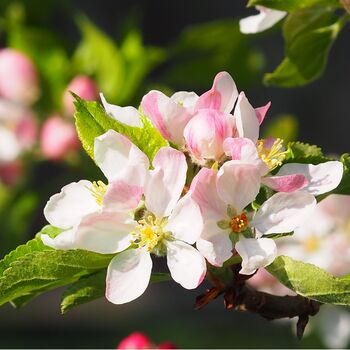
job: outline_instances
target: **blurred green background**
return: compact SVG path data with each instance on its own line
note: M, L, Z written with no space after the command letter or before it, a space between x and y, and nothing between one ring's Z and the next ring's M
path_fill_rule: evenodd
M62 113L62 94L70 80L79 73L92 77L111 103L137 106L144 93L154 87L168 93L178 90L195 90L198 94L210 88L214 75L221 70L227 70L234 78L240 90L245 90L253 106L260 106L271 100L273 104L262 132L272 136L282 132L285 139L296 139L321 146L328 153L340 153L350 149L348 133L350 126L349 104L350 48L348 44L349 30L341 34L332 51L326 72L320 80L301 88L289 89L268 88L262 85L262 73L272 71L283 57L283 41L279 29L255 36L245 36L239 33L238 19L251 14L244 0L192 1L179 0L175 2L150 0L138 1L101 0L97 1L32 0L22 1L1 0L0 5L0 47L13 47L25 53L33 60L39 71L42 95L34 107L42 124L52 111ZM8 305L0 309L0 348L114 348L123 337L136 330L144 332L156 342L168 340L183 348L320 348L325 347L316 331L311 329L302 341L298 341L289 322L269 322L253 315L224 310L221 298L198 312L193 310L195 297L206 288L189 292L169 282L150 286L145 294L135 302L121 306L116 306L101 300L84 305L61 317L59 313L60 290L39 297L24 308L17 310ZM49 196L58 191L65 184L82 178L95 179L99 174L88 157L81 153L60 161L51 161L42 156L38 146L24 158L26 172L17 185L11 188L0 186L0 250L2 255L29 239L45 224L42 210Z

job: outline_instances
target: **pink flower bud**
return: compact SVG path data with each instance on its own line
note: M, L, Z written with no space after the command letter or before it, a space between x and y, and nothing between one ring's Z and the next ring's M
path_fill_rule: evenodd
M18 161L2 164L0 164L0 180L7 185L12 186L16 184L20 179L23 173L23 167L22 163Z
M134 332L125 338L119 343L118 348L119 349L148 349L153 347L153 345L151 341L148 337L143 334L139 332Z
M195 158L200 161L205 159L218 160L224 155L223 142L226 138L232 136L235 125L234 118L232 115L223 113L217 110L211 109L201 109L187 124L184 131L184 135L188 148L194 157Z
M42 152L48 159L57 160L61 159L68 153L72 152L76 150L80 147L80 142L77 135L73 124L66 121L57 115L53 115L46 120L42 128L41 133L41 148Z
M24 149L25 150L30 148L36 140L38 131L35 116L32 112L28 111L23 116L18 122L15 132L19 142L23 150Z
M37 100L39 96L38 75L35 67L29 58L25 55L13 49L8 48L0 50L0 96L12 101L27 105L31 105Z
M93 80L87 76L82 75L78 75L70 82L65 91L63 97L63 102L65 110L68 115L73 115L74 110L73 98L69 91L73 92L83 99L88 100L97 100L99 96L98 95L98 89L96 84L94 80Z
M164 342L158 345L158 349L178 349L178 347L174 344L170 342Z

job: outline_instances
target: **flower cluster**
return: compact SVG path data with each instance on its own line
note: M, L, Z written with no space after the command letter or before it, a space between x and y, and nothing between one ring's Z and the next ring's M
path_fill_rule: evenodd
M343 165L335 160L316 165L293 163L283 164L287 154L281 139L259 139L259 128L271 104L254 109L243 92L239 93L231 76L225 71L215 77L212 89L199 96L193 92L178 92L169 97L158 91L151 91L142 98L141 110L170 144L166 147L160 148L151 162L145 154L125 136L111 129L94 140L94 160L109 182L80 180L63 187L60 193L53 195L45 207L44 214L50 224L63 230L57 237L41 236L45 244L57 249L83 249L103 254L115 254L108 267L106 282L106 298L113 303L120 304L134 300L144 292L150 281L152 266L151 256L165 257L172 278L186 289L195 289L206 277L207 263L219 268L233 256L241 256L241 274L251 275L258 269L272 263L277 254L277 247L271 235L292 232L306 220L316 205L315 196L328 192L339 185L343 172ZM110 105L101 94L102 104L110 117L131 126L142 126L140 112L135 108ZM261 202L255 200L263 186L269 195Z

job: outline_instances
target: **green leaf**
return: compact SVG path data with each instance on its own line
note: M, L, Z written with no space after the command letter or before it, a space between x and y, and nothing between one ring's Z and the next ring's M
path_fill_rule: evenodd
M87 74L93 76L97 81L99 88L104 92L108 99L119 102L119 98L123 91L123 84L125 80L125 69L122 56L114 41L101 31L91 22L86 17L79 17L77 21L83 36L83 39L75 53L73 59L78 71L82 71Z
M296 140L298 133L298 122L297 118L291 115L282 115L271 121L267 125L267 126L263 133L263 138L273 137L275 138L279 138L283 139L285 143L287 143Z
M318 267L314 265L294 260L286 256L279 256L272 264L267 267L267 270L283 284L294 291L298 294L311 299L324 303L339 305L350 305L350 280L335 277Z
M94 300L103 297L105 294L105 288L106 270L102 270L94 274L81 279L70 286L64 293L62 297L61 308L61 312L65 313L69 311L73 308L80 305ZM167 273L152 273L150 282L153 283L162 282L171 280L171 276Z
M287 153L285 163L302 163L317 164L325 162L331 160L322 153L322 149L315 145L310 145L306 143L298 142L290 142L287 147Z
M94 141L96 137L101 135L107 131L112 129L125 135L148 156L151 161L160 148L168 145L167 141L162 137L156 128L144 117L142 116L143 128L129 126L118 121L108 116L102 106L96 102L88 102L83 100L74 94L75 100L76 113L75 111L76 126L79 137L85 150L92 159L94 158Z
M10 301L25 297L30 295L34 296L46 291L77 281L82 277L96 272L107 267L114 255L104 255L81 250L71 250L67 251L55 250L49 250L47 251L37 251L23 256L12 262L8 268L4 271L0 280L0 305Z
M104 296L105 292L105 288L106 270L101 270L101 271L81 279L70 286L65 291L62 296L61 306L61 310L62 314L63 314L69 311L73 308L81 304L86 303Z
M329 51L338 34L345 24L345 19L342 18L331 25L313 30L297 36L287 47L287 55L291 61L295 64L300 74L308 81L312 81L321 75L325 68L327 61Z
M274 72L265 74L263 80L264 84L268 86L277 86L287 88L301 86L305 85L308 81L301 75L296 65L292 63L288 57L283 59L280 65L276 68Z
M343 164L344 168L344 171L342 179L340 183L337 188L332 191L331 193L347 195L350 195L350 156L348 153L341 156L340 160Z
M340 7L340 4L338 0L249 0L248 7L257 6L263 6L274 9L286 11L290 11L303 8L311 7L317 5L321 6Z

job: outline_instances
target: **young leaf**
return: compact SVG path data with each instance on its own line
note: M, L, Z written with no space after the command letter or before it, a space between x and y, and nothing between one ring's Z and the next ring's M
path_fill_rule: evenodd
M94 300L103 297L105 294L105 288L106 270L103 270L96 273L83 278L71 285L64 293L62 297L61 306L61 311L63 314L80 305ZM170 274L166 273L152 273L150 282L153 283L167 281L171 280Z
M27 242L26 244L18 246L17 248L6 255L0 262L0 277L3 273L11 264L11 263L26 255L34 252L52 250L52 248L44 245L40 237L40 234L47 234L51 236L54 236L61 232L61 230L50 225L47 225L39 232L35 238Z
M37 251L23 256L12 262L8 268L4 271L0 280L0 305L25 296L38 294L76 281L82 277L96 272L107 267L114 255L104 255L81 250L71 250L67 251L55 250L50 250L46 251Z
M340 7L339 0L249 0L248 7L255 6L262 6L279 10L288 11L315 6L316 5L323 6L336 7Z
M79 280L70 286L65 291L62 296L61 306L61 310L62 314L63 314L69 311L73 308L82 304L99 298L104 296L105 292L105 287L106 271L105 269L93 274Z
M350 280L334 277L322 269L314 265L294 260L286 256L279 256L272 264L267 267L267 270L283 284L294 291L298 294L311 299L324 303L350 306Z
M325 68L330 48L345 23L345 17L331 25L307 32L302 35L300 35L287 46L287 55L292 62L296 65L300 74L308 81L312 81L321 75Z
M296 141L298 142L290 142L287 147L287 154L285 162L290 163L306 163L317 164L325 162L331 160L322 153L322 149L315 145L311 145Z
M143 126L142 128L129 126L120 122L106 114L106 113L102 106L96 102L90 102L82 100L81 98L74 94L76 111L75 114L76 126L79 137L85 150L92 159L94 158L94 141L96 137L101 135L110 129L112 129L125 135L148 156L150 160L152 160L157 151L162 147L168 145L167 141L162 137L156 128L144 117L142 117Z
M300 73L296 65L290 61L291 60L286 56L274 72L270 73L266 73L263 80L265 85L270 86L277 86L287 88L301 86L306 85L307 81Z

